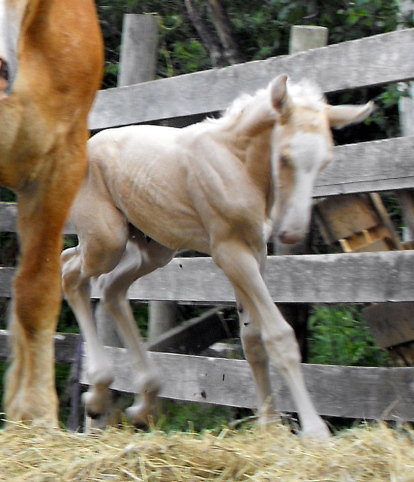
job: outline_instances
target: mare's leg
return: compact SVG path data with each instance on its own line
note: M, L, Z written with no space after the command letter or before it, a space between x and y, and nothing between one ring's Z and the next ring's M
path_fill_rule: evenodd
M168 263L174 255L174 251L152 240L147 240L141 232L134 230L127 245L123 258L113 271L100 277L99 282L103 292L103 301L105 308L111 315L115 322L120 335L131 356L133 365L137 372L136 379L133 386L135 391L140 394L133 405L127 409L127 415L131 422L138 425L146 422L147 418L154 406L156 397L161 386L156 370L152 367L146 351L142 344L142 340L127 297L128 288L137 279Z
M260 329L261 337L271 362L282 374L286 380L296 406L302 426L302 434L305 436L325 438L329 436L329 431L321 418L316 411L304 383L300 365L300 354L293 330L275 306L260 272L260 255L255 255L249 246L240 241L227 240L216 245L212 254L217 265L221 267L232 283L238 296L251 315L253 323Z
M17 275L14 284L14 299L10 322L12 353L13 360L7 375L5 398L5 410L10 421L25 421L40 420L47 425L58 426L58 402L55 389L54 368L54 336L61 300L60 277L60 255L62 244L62 233L69 208L84 172L83 153L74 145L69 149L56 150L51 158L44 157L38 167L44 169L33 191L19 196L18 211L18 229L21 253Z
M107 412L111 401L109 387L114 378L112 369L107 360L105 352L101 342L98 337L90 299L90 279L112 270L119 262L124 252L128 236L128 230L124 216L110 203L97 198L93 199L93 191L82 188L81 194L76 201L73 213L75 227L80 237L80 244L76 247L65 250L62 254L62 285L68 301L76 317L85 340L88 364L87 370L88 378L91 386L88 392L83 395L87 413L91 418L96 418ZM87 209L90 205L94 206L94 214L82 219L83 208ZM76 219L76 213L79 213L79 219Z

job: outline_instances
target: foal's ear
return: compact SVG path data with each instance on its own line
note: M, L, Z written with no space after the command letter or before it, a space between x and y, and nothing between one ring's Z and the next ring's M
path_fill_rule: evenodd
M355 105L348 105L328 106L328 118L331 126L338 128L341 128L349 124L362 122L365 119L371 114L374 109L375 105L373 102L369 102L366 104L361 106Z
M274 109L281 114L282 114L287 104L287 85L286 85L288 77L285 73L275 78L271 83L270 88L271 102Z

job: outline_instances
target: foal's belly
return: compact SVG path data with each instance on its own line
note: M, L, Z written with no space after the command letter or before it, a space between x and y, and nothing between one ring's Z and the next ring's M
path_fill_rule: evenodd
M169 206L161 206L157 203L142 203L138 200L135 202L130 202L123 203L121 209L126 216L129 222L150 237L160 243L174 250L187 249L193 249L202 252L209 253L209 242L208 235L199 220L197 215L189 210L182 207L177 203L172 200Z

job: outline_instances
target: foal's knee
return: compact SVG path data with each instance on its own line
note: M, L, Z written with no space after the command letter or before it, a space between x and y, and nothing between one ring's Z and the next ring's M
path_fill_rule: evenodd
M243 348L245 355L247 359L250 363L255 363L260 364L267 363L268 357L265 349L260 330L249 321L241 325L241 336Z
M288 323L282 328L273 333L268 333L263 336L263 342L270 359L277 369L284 371L286 369L301 362L301 356L299 348L293 328Z

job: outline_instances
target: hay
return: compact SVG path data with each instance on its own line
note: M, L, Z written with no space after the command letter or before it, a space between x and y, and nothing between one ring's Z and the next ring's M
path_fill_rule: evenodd
M168 435L162 432L136 433L129 429L117 430L111 429L98 436L87 436L59 431L21 427L0 433L0 481L25 481L36 482L77 481L84 482L95 481L195 482L202 481L308 482L325 481L348 482L371 481L414 482L414 431L409 428L392 430L382 425L357 428L341 433L328 442L322 443L301 440L281 424L270 429L246 428L236 432L225 428L218 434L173 433Z

